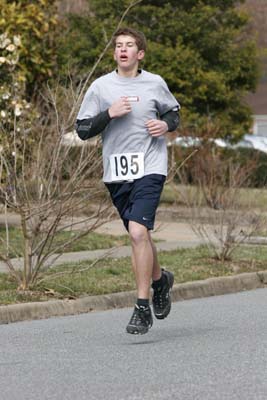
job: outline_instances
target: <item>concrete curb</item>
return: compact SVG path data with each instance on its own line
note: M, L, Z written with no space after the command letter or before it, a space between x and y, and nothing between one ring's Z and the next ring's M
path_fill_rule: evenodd
M14 322L64 316L116 308L132 307L136 298L136 291L130 291L106 295L94 296L89 296L75 300L63 300L43 302L26 303L4 306L0 306L0 324L6 324ZM245 273L233 276L215 278L211 278L204 280L174 285L172 292L172 297L173 301L179 301L226 294L266 287L267 283L267 270L253 273Z

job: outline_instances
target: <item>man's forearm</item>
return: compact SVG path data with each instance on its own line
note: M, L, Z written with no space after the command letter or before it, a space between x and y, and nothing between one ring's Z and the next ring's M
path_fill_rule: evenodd
M176 111L171 110L161 116L160 119L166 122L168 126L168 132L171 132L175 130L179 125L180 119L178 110Z
M111 120L108 110L100 113L94 117L80 120L76 120L75 128L81 140L86 140L95 136L102 132L106 127ZM179 118L179 112L171 110L161 116L161 120L165 121L167 123L169 132L174 131L178 127L180 119Z
M75 126L76 132L77 132L80 139L85 140L93 137L102 132L106 127L111 120L108 110L107 110L100 113L94 117L80 120L77 120Z

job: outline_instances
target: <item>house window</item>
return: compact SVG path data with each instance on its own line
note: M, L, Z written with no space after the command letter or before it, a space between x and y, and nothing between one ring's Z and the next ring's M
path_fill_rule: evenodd
M267 115L254 115L253 133L258 136L265 137L267 137Z
M267 122L265 123L258 123L257 128L257 135L260 136L267 137Z

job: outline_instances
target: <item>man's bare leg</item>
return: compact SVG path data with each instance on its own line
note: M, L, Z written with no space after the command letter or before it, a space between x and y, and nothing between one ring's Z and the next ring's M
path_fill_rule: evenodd
M153 308L156 318L161 319L165 318L169 314L171 303L169 297L169 293L173 283L173 275L166 271L163 274L159 265L156 248L149 232L145 226L133 221L129 221L129 231L132 247L132 265L136 280L137 290L137 302L135 306L133 314L126 328L126 332L133 334L146 334L153 324L153 320L149 303L151 280L154 279L153 286L154 291L152 300L153 304ZM160 291L154 287L161 287Z
M146 227L138 223L133 221L129 221L129 232L131 240L132 248L132 264L135 275L137 287L137 292L138 298L145 299L149 299L151 282L154 266L154 251L152 246L151 241L150 235Z
M162 271L158 261L157 250L155 245L151 237L150 231L149 233L148 231L149 235L151 244L153 253L153 265L152 280L155 281L160 279L162 274Z
M152 248L153 259L152 264L153 262L152 273L152 280L156 281L160 279L162 273L158 260L156 247L151 237L151 235L149 231L147 231L148 237L150 242L151 250ZM134 275L136 280L137 288L139 287L137 279L137 270L136 272L137 267L136 266L139 261L138 262L138 258L136 262L135 255L137 251L138 254L138 248L137 249L136 247L136 252L133 247L132 258L132 267ZM131 227L133 223L134 224L141 225L136 223L137 222L130 221L129 224L131 223ZM137 248L138 246L138 244L137 243Z

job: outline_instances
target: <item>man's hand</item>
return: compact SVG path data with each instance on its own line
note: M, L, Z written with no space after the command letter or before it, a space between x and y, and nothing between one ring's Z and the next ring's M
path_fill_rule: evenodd
M155 119L151 119L153 120L148 120L145 124L145 125L148 130L149 134L154 137L158 137L164 135L168 130L168 126L166 122L161 120Z
M121 98L114 102L108 110L108 111L110 118L114 118L121 117L131 112L131 107L130 103L127 98L128 97L121 97Z

